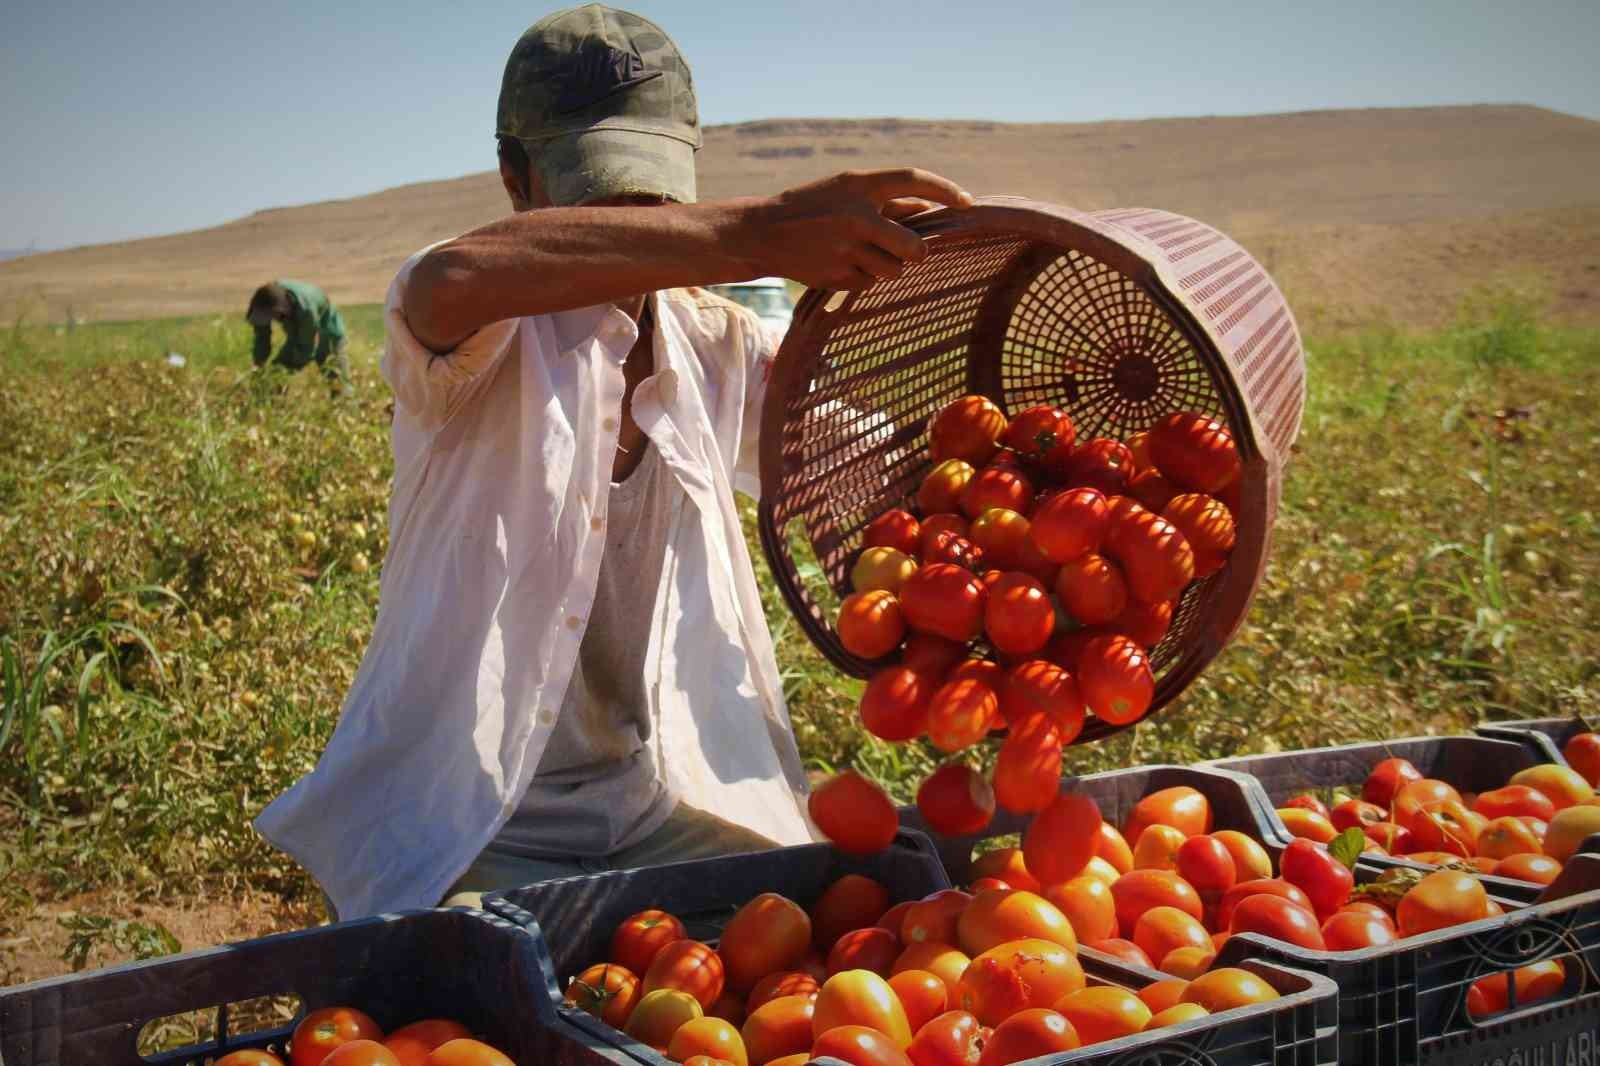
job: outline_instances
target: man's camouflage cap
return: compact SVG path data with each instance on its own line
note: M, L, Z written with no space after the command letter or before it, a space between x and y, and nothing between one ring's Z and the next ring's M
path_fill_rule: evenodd
M514 47L506 65L498 105L497 134L521 140L553 204L569 206L604 198L631 195L662 196L684 203L695 201L694 153L702 142L690 69L673 42L657 25L637 15L593 3L551 14L528 29Z

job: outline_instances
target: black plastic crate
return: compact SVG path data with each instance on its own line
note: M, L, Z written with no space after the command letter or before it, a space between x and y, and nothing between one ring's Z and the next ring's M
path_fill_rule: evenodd
M1534 750L1538 762L1552 762L1562 765L1569 765L1563 753L1565 745L1574 735L1595 730L1581 716L1568 717L1508 720L1481 724L1474 731L1482 736L1524 744Z
M1339 988L1340 1062L1368 1066L1415 1066L1447 1062L1457 1066L1492 1066L1578 1063L1600 1054L1600 855L1576 855L1540 902L1508 911L1505 915L1409 938L1394 945L1340 953L1308 951L1248 933L1228 938L1214 965L1240 965L1244 960L1265 959L1330 977ZM1552 958L1562 959L1567 983L1555 997L1477 1020L1467 1015L1466 998L1471 984L1485 976ZM1357 867L1358 882L1366 883L1376 876L1372 869Z
M1274 839L1284 845L1292 838L1274 809L1298 793L1343 787L1359 798L1361 785L1379 761L1390 757L1407 758L1425 777L1443 780L1462 792L1479 793L1504 786L1520 770L1551 761L1535 753L1537 749L1517 739L1500 739L1482 736L1412 737L1408 738L1221 759L1203 765L1246 775L1260 783L1254 795L1267 804L1261 815ZM1484 876L1482 880L1493 896L1524 902L1537 898L1543 886L1508 878ZM1390 858L1367 855L1362 860L1380 868L1435 869L1397 856ZM1600 841L1592 837L1582 850L1593 850Z
M607 1062L671 1066L663 1056L584 1012L563 1005L559 987L588 965L605 959L612 933L629 915L650 908L665 910L684 922L689 937L714 944L725 924L741 906L764 892L778 892L808 909L834 880L851 873L869 876L886 886L894 902L919 899L951 886L931 842L920 833L901 832L890 847L870 856L848 856L823 843L560 879L484 895L484 908L527 929L536 945L542 986L548 988L547 1008L607 1047Z
M565 1021L553 1008L554 986L542 961L539 942L516 924L474 909L453 908L375 917L0 989L0 1064L15 1066L197 1066L238 1048L266 1048L282 1056L293 1025L265 1031L230 1033L226 1005L266 996L297 995L305 1010L338 1005L354 1006L370 1014L386 1031L426 1017L453 1017L523 1066L577 1066L615 1062L604 1045ZM136 1046L144 1025L167 1016L219 1008L214 1040L144 1058Z
M1244 775L1213 768L1158 765L1108 771L1062 780L1062 791L1080 792L1094 799L1104 819L1121 830L1136 803L1151 792L1177 786L1190 786L1207 797L1211 807L1215 829L1236 829L1260 841L1275 860L1283 845L1281 827L1267 817L1271 808L1256 782ZM1023 832L1034 816L1013 814L999 807L990 825L980 835L948 837L935 834L914 805L899 809L901 827L931 834L953 884L965 885L970 881L973 847L993 839ZM1138 842L1129 840L1130 849Z

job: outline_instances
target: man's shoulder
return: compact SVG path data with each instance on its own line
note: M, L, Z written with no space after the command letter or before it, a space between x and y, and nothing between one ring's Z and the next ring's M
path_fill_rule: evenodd
M701 335L696 339L703 342L737 344L742 348L750 338L760 336L760 319L753 311L726 297L701 287L690 287L660 291L657 298L670 304L688 325L699 330Z

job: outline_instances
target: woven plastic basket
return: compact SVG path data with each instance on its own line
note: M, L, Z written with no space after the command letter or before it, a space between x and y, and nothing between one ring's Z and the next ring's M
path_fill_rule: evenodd
M1071 414L1079 441L1098 436L1125 438L1177 410L1211 414L1229 424L1243 463L1237 543L1224 569L1188 587L1151 662L1157 679L1151 714L1177 696L1220 651L1241 624L1263 574L1284 464L1298 431L1304 400L1304 363L1298 329L1283 296L1261 265L1231 239L1201 222L1155 209L1085 212L1019 198L988 196L966 211L933 211L907 223L927 239L930 255L899 278L853 294L811 291L801 300L774 367L763 412L759 525L763 547L786 601L812 641L840 670L867 677L877 665L849 654L797 568L789 537L808 541L833 592L844 597L866 523L889 507L912 507L917 487L932 467L926 442L929 417L956 397L975 392L992 398L1009 416L1034 405L1052 403ZM1124 729L1092 718L1076 742L1097 740Z

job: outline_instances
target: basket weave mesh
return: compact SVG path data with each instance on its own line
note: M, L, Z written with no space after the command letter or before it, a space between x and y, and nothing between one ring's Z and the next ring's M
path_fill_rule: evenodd
M820 590L801 578L791 537L808 543L834 596L844 597L866 523L890 507L913 508L916 489L933 465L927 450L927 422L947 402L970 393L986 394L1009 415L1042 403L1068 411L1079 438L1128 438L1175 410L1217 416L1230 426L1243 462L1237 544L1224 569L1188 587L1150 660L1157 679L1152 714L1192 681L1240 626L1263 573L1284 463L1298 430L1304 399L1304 361L1297 327L1281 293L1262 267L1233 241L1205 224L1160 210L1132 209L1087 213L1017 198L991 197L966 211L929 213L909 224L927 239L930 255L900 277L852 294L808 291L780 348L763 412L760 530L764 550L786 601L810 639L840 670L865 678L879 665L853 656L840 644ZM1090 718L1078 742L1096 740L1124 729Z

